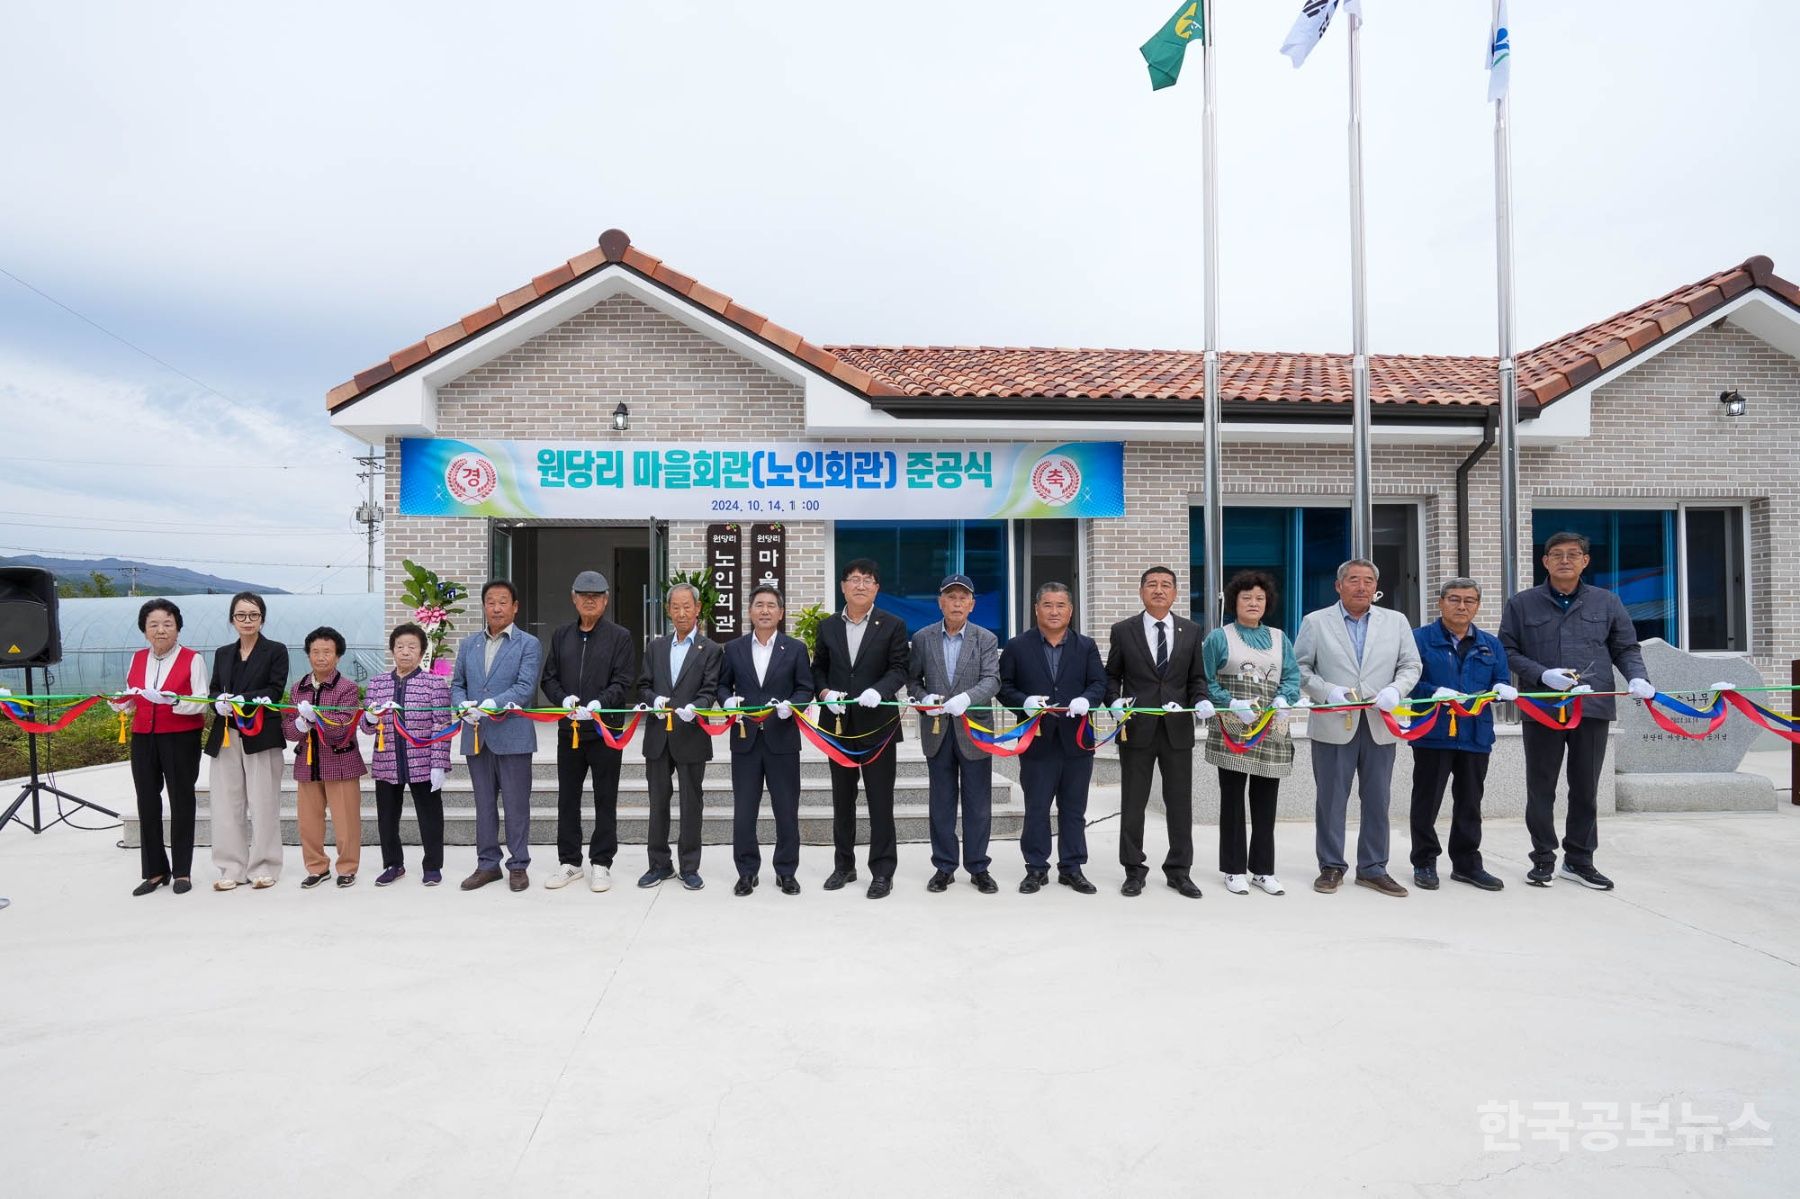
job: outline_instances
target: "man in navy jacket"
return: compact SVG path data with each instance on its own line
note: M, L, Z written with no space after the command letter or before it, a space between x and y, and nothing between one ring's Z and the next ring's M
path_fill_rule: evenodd
M773 860L778 888L786 895L799 895L801 888L795 876L799 859L800 734L794 720L794 709L812 701L815 689L804 643L779 631L785 614L784 600L776 586L761 583L751 593L749 611L753 631L726 644L720 680L727 708L757 708L768 704L773 708L761 722L741 718L729 736L734 800L733 847L738 878L733 895L749 896L758 884L762 859L758 833L758 818L765 784L774 820L776 837Z
M1059 710L1044 714L1032 745L1020 756L1020 780L1026 807L1020 843L1027 871L1019 891L1033 894L1047 883L1051 842L1050 808L1054 800L1058 816L1058 882L1086 895L1097 891L1081 870L1087 859L1085 816L1093 765L1092 738L1084 749L1077 735L1084 716L1103 701L1108 681L1095 641L1069 628L1073 613L1072 595L1065 584L1051 582L1038 587L1034 602L1035 627L1011 639L999 657L1001 705L1031 714L1043 709Z
M1427 890L1439 889L1437 862L1440 850L1435 824L1448 782L1452 792L1453 806L1448 848L1454 880L1493 892L1502 889L1502 881L1484 869L1481 854L1481 800L1494 737L1494 718L1491 705L1473 717L1453 716L1447 705L1441 705L1432 731L1412 743L1414 763L1411 809L1412 861L1415 885ZM1519 693L1510 686L1507 658L1498 637L1473 625L1481 603L1481 586L1470 577L1448 578L1439 588L1440 618L1415 630L1414 636L1423 668L1412 697L1423 699L1494 692L1509 702Z

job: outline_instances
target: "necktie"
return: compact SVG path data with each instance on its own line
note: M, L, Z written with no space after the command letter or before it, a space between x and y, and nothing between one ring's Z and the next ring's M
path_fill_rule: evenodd
M1168 659L1167 634L1165 624L1159 620L1156 624L1157 637L1156 646L1156 668L1160 677L1166 670Z

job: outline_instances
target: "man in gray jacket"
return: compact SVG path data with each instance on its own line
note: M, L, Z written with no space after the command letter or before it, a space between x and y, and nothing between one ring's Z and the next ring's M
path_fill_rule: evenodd
M934 873L926 889L942 893L953 880L958 863L957 814L960 800L963 827L962 862L979 892L993 895L999 888L989 872L990 856L992 756L975 746L961 718L974 709L973 719L992 727L991 703L1000 686L998 641L994 633L968 621L975 602L972 579L957 573L941 581L939 603L944 619L916 632L909 647L908 691L925 709L920 718L922 748L929 767L929 816Z
M1627 678L1630 695L1643 700L1653 696L1632 620L1618 595L1582 581L1590 560L1588 539L1576 532L1558 532L1547 540L1542 561L1549 577L1544 585L1516 593L1504 606L1500 638L1521 690L1584 693L1610 690L1613 667ZM1592 865L1597 842L1596 793L1616 707L1611 694L1584 698L1581 722L1564 730L1526 721L1522 726L1527 795L1526 824L1533 843L1528 884L1548 888L1556 871L1557 841L1554 814L1557 783L1566 750L1568 791L1562 876L1597 890L1610 890L1615 884Z

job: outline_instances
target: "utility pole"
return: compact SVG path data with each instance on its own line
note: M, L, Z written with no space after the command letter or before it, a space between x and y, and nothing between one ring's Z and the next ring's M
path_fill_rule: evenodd
M357 477L367 482L366 499L355 512L354 519L365 527L367 547L367 590L372 594L375 590L376 563L375 550L378 530L384 517L383 508L376 501L375 480L384 473L384 458L372 445L369 454L353 459L362 467Z

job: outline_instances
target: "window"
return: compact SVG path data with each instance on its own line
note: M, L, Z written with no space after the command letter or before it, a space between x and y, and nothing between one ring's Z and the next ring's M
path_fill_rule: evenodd
M1225 547L1223 582L1242 569L1257 569L1271 574L1280 590L1278 609L1269 615L1269 623L1293 632L1304 614L1336 602L1335 570L1350 554L1350 510L1346 507L1227 507L1223 515ZM1380 571L1381 605L1401 611L1416 625L1420 621L1419 581L1420 561L1415 504L1379 504L1373 508L1373 557ZM1204 508L1190 507L1190 611L1204 613Z
M1548 576L1541 561L1545 541L1559 530L1581 533L1590 540L1590 565L1583 582L1616 592L1627 607L1640 641L1656 638L1693 651L1748 651L1743 508L1735 506L1651 508L1647 509L1542 508L1533 510L1533 581L1540 586Z
M914 521L902 522L838 521L835 525L834 607L840 607L835 582L847 562L860 557L870 558L881 566L881 589L876 604L904 620L910 632L942 619L937 603L938 589L944 576L956 573L968 574L976 586L976 603L971 620L1003 637L1008 609L1007 566L1007 521L995 521Z

